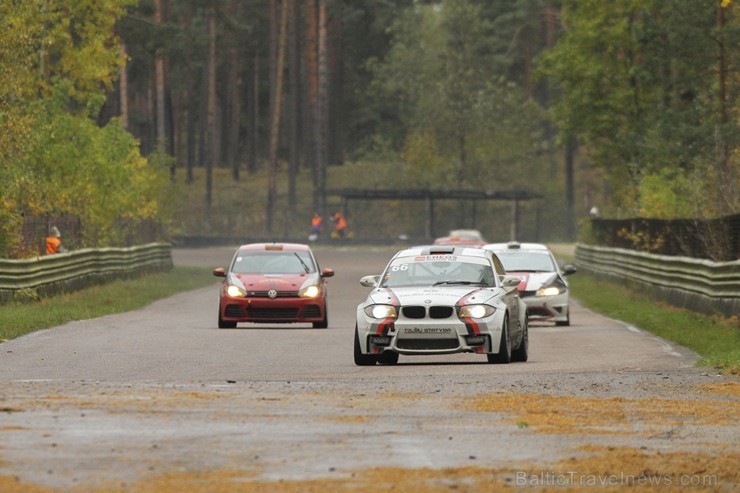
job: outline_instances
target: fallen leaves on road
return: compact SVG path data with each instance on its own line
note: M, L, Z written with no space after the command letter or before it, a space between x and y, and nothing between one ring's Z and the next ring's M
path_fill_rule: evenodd
M655 433L655 428L691 425L720 426L737 424L740 413L740 401L656 399L596 398L552 395L507 393L495 393L465 400L459 407L485 412L492 412L509 416L513 423L525 423L537 432L546 433L590 434L621 434L626 432L643 433Z

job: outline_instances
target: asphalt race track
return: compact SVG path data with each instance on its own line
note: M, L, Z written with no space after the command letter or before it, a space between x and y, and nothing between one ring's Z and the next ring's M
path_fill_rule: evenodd
M355 309L369 291L358 283L363 275L379 273L394 250L320 247L314 250L322 267L333 267L337 275L329 280L329 329L314 329L308 324L282 325L241 324L235 329L216 329L217 285L163 299L141 310L68 324L0 344L0 491L24 491L32 487L72 491L139 491L144 483L153 491L177 491L182 484L208 484L257 481L281 485L313 481L343 484L351 480L361 492L371 480L362 475L392 467L386 479L404 489L408 470L425 471L427 486L476 484L479 471L494 485L547 486L550 473L576 487L594 471L615 473L625 485L649 465L674 486L685 477L715 491L737 487L737 472L722 461L736 463L740 453L738 379L695 365L698 356L641 330L591 312L572 302L571 326L530 325L530 361L490 366L482 356L401 357L397 366L356 367L353 363L352 350ZM176 265L228 266L234 247L173 251ZM692 457L697 468L678 460Z

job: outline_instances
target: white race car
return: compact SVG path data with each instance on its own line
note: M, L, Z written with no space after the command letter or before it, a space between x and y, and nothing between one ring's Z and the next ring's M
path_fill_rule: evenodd
M374 288L365 301L357 307L354 347L354 360L356 365L396 364L400 355L429 355L468 352L486 355L489 363L508 363L512 361L526 361L528 357L528 325L527 310L516 288L522 278L507 275L499 259L490 251L470 247L440 246L424 246L403 250L394 255L381 275L364 276L360 281L363 286Z
M500 259L508 273L523 278L522 282L518 287L523 300L527 304L529 315L532 321L553 321L558 326L570 326L569 296L568 285L565 276L576 273L576 266L568 264L561 269L549 248L544 244L511 242L484 245L484 249L493 251Z

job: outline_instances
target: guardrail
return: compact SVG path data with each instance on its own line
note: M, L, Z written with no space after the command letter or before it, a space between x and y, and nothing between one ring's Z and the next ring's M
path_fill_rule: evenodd
M649 296L675 306L709 314L722 314L726 316L740 316L740 260L717 262L701 259L651 254L637 251L578 244L575 253L577 267L597 276L647 292Z
M173 265L170 245L166 243L152 243L144 245L124 248L111 248L85 249L31 259L13 260L0 259L0 304L18 298L32 298L48 296L62 292L75 291L94 284L99 284L110 280L133 277L144 272L170 270Z

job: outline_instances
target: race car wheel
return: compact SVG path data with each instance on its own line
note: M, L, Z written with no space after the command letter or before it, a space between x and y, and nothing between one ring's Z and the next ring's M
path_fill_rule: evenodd
M522 336L519 346L514 350L512 352L511 356L511 360L515 362L526 362L528 358L528 317L529 316L525 315L525 321L523 329Z
M556 321L555 324L557 326L569 326L570 324L570 316L569 318L570 311L568 307L568 314L565 321Z
M378 362L382 365L396 365L399 359L399 354L393 351L385 351L377 357Z
M328 307L324 306L324 317L322 321L312 323L313 328L318 328L323 329L328 327L328 315L327 308Z
M509 340L509 331L508 324L509 326L508 314L504 319L500 341L498 353L494 354L487 354L488 363L503 364L508 364L511 360L511 346Z
M237 324L237 322L229 321L224 321L221 317L221 312L219 307L218 322L218 328L222 329L231 328L236 328Z
M361 351L358 332L357 327L355 328L354 347L354 361L357 366L372 366L376 364L377 360L376 356L372 355L364 354Z

